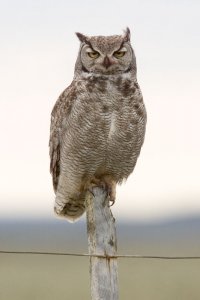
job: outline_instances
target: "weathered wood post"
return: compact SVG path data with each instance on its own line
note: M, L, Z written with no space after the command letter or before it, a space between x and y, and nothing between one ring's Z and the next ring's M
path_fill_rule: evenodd
M90 256L90 274L91 292L91 296L92 300L118 300L118 281L117 262L117 258L112 257L116 255L117 247L117 240L116 235L115 220L112 215L109 205L109 201L105 192L101 188L95 187L93 190L93 195L88 192L86 199L87 224L88 240L88 244L89 254L94 255L99 255L98 257L94 256Z

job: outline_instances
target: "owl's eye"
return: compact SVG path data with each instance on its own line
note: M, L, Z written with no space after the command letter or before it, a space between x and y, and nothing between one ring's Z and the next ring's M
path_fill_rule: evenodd
M126 52L124 51L115 51L117 52L113 52L115 53L113 54L116 58L120 58L124 56Z
M88 52L89 57L93 59L95 59L99 57L101 55L96 51L90 51L92 52Z

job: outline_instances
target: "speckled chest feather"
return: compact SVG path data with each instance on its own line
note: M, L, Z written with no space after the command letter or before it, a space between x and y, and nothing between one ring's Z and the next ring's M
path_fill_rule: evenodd
M67 156L63 155L67 161L77 161L80 169L81 165L85 166L84 174L88 176L104 174L112 174L118 182L127 177L133 169L143 141L143 133L145 126L145 111L140 90L136 81L130 79L130 75L125 74L114 76L98 76L90 75L81 77L76 83L75 88L77 96L75 100L69 117L63 119L63 132L62 139L68 141L63 148L63 153L67 153ZM87 161L94 162L88 166Z

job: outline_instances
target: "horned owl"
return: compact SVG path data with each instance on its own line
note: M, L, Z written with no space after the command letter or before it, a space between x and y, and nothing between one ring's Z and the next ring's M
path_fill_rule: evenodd
M146 112L141 91L136 79L136 58L130 43L130 31L128 27L122 35L104 36L87 36L80 33L75 33L80 41L80 48L75 66L74 78L72 82L59 97L53 109L51 116L50 143L50 169L53 179L54 190L56 195L55 204L55 212L71 221L78 219L85 212L85 196L87 191L95 185L105 188L110 201L114 204L116 184L120 183L131 174L135 166L144 140L146 120Z

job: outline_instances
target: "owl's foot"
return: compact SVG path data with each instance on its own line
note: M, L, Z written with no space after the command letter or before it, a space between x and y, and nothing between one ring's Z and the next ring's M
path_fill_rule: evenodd
M93 196L94 198L95 194L94 196L93 188L98 187L105 191L107 195L108 199L109 197L110 206L113 206L115 202L116 192L116 183L112 178L111 176L107 175L100 178L93 177L92 180L89 181L85 187Z
M93 188L98 187L106 191L106 186L105 182L102 181L102 180L95 177L94 176L88 185L87 190L94 196L95 196L93 192Z
M91 181L89 186L88 189L92 194L94 197L93 189L94 187L98 187L103 189L107 194L108 199L109 197L110 206L113 206L115 202L116 194L116 182L111 178L112 177L107 175L107 176L102 177L101 179L94 177Z
M106 190L108 198L109 198L110 206L113 206L115 202L116 194L116 183L110 175L107 175L102 178L102 179L106 186Z
M113 206L115 202L116 194L116 183L112 181L112 182L107 183L107 194L109 198L110 206Z
M115 199L110 200L109 198L110 206L109 204L110 207L114 205L115 201Z

